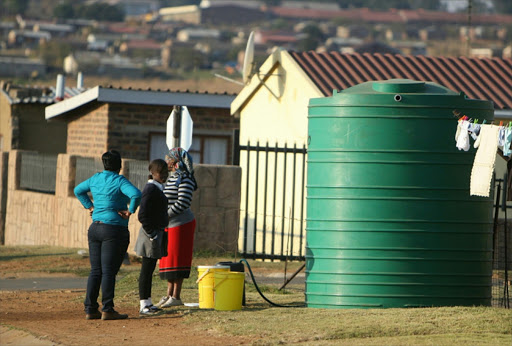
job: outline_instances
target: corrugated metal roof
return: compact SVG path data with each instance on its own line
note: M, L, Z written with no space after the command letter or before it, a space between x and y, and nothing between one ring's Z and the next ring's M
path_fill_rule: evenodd
M498 58L439 57L364 53L343 54L338 52L328 52L322 53L289 51L290 54L326 97L332 95L333 89L341 90L366 81L401 78L435 82L457 92L463 91L469 98L489 100L493 101L496 109L512 109L512 59Z
M163 106L182 105L194 107L223 108L229 108L237 94L220 93L216 92L212 93L187 90L183 91L178 90L174 91L157 89L158 90L146 89L118 88L111 86L106 87L100 86L96 86L76 96L48 106L45 109L45 117L48 119L63 115L73 110L83 106L91 102L120 103L144 105Z
M36 96L31 95L31 96L22 97L12 96L4 90L2 90L7 98L10 104L33 104L37 103L44 104L51 104L60 101L56 99L56 91L55 87L49 87L45 88L37 87L37 89L41 89L41 94ZM80 89L73 87L65 87L64 92L64 99L70 98L79 94L88 89ZM34 88L32 87L27 87L27 89Z
M16 97L10 96L8 92L3 91L5 95L8 99L10 104L27 104L32 103L53 104L76 96L88 90L88 88L65 87L63 100L56 100L56 88L52 86L46 88L47 89L38 96ZM149 88L144 89L140 88L135 89L130 87L124 88L120 87L106 86L106 89L126 90L145 91L153 91L165 93L199 94L206 95L215 95L236 96L236 93L220 92L216 92L210 93L207 91L198 92L200 91L182 90L172 90L168 89L164 90L159 89L153 90ZM45 88L38 88L42 90Z

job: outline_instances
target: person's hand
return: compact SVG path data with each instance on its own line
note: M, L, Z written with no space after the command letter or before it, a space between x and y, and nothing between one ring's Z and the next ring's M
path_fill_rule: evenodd
M129 218L132 213L128 210L121 210L123 211L118 211L118 214L124 219L129 219Z
M151 241L155 240L158 236L158 232L156 230L152 232L149 235L149 237Z
M94 206L92 206L88 208L88 209L90 213L91 218L94 210Z

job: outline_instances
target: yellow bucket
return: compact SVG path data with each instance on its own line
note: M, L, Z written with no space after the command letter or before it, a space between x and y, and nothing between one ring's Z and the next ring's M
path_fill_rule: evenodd
M242 310L242 304L245 274L241 272L215 272L214 277L215 277L214 296L214 306L215 310Z
M230 268L229 266L198 266L198 278L196 282L198 284L199 296L199 308L208 309L214 309L214 273L218 271L228 272Z

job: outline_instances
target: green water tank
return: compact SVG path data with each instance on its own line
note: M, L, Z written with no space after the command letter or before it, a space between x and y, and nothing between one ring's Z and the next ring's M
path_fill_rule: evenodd
M330 97L310 99L308 118L309 139L307 169L307 189L306 302L308 307L323 308L370 308L490 305L491 299L493 198L470 196L470 177L476 148L466 152L456 149L455 135L457 124L455 113L490 123L494 115L493 103L489 101L468 99L463 93L457 93L435 83L397 79L363 83L334 94Z

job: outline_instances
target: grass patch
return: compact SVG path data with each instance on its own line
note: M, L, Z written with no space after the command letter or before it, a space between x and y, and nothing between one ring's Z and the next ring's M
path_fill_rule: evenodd
M512 310L488 307L453 307L397 309L315 309L302 307L274 308L260 296L251 282L246 282L246 306L240 311L220 311L181 307L175 308L176 313L182 317L181 321L198 333L208 331L222 335L249 336L253 345L299 344L306 345L453 345L457 346L480 345L511 345L512 335ZM77 254L77 249L67 249L51 247L10 247L0 246L0 272L3 276L14 265L20 270L74 273L89 273L89 260ZM138 294L138 282L140 263L136 257L131 257L132 265L121 267L116 288L116 307L137 307L139 303ZM216 253L195 253L190 278L184 281L182 299L186 302L198 302L197 265L212 265L224 261L238 261L238 258ZM282 305L303 305L305 300L303 285L297 285L292 283L284 290L277 290L280 285L268 284L258 285L263 294L273 302ZM250 265L254 272L284 272L285 263L277 262L260 262L250 260ZM166 292L166 282L160 279L156 269L153 279L153 300L158 301ZM293 262L286 265L288 276L303 263Z

